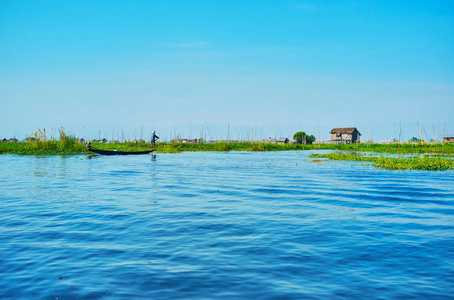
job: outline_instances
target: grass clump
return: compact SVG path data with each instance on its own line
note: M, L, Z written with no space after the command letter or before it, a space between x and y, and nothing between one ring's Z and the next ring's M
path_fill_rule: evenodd
M371 162L373 166L390 170L443 170L454 169L454 159L450 159L438 157L418 157L400 158L378 157L350 154L330 153L328 154L315 154L308 156L312 158L323 158L340 161L354 161Z
M81 154L86 153L86 148L83 143L79 143L77 138L73 135L65 133L64 128L59 128L59 139L48 139L45 128L44 130L39 129L34 133L32 137L27 138L27 142L21 143L0 143L0 154L9 154L32 155L64 155Z

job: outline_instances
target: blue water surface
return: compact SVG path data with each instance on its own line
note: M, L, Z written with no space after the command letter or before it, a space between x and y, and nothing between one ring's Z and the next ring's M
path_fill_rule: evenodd
M388 171L359 163L330 161L314 162L307 156L315 151L294 151L290 152L251 152L158 154L155 162L148 156L32 156L0 155L0 298L5 299L349 299L454 299L454 171Z

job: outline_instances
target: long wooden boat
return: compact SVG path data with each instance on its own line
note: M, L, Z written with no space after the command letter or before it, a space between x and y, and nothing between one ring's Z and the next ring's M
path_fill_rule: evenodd
M107 150L102 150L90 148L86 149L88 150L101 155L135 155L148 154L154 151L156 150L138 151L131 151Z

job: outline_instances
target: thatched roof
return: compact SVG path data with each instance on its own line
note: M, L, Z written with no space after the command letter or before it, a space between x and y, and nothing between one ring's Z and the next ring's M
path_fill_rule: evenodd
M354 130L357 130L356 127L346 127L344 128L335 128L330 131L331 134L350 134L354 132ZM359 132L358 130L358 134L361 135Z

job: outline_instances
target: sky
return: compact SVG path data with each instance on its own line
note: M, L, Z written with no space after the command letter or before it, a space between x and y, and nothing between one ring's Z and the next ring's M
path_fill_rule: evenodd
M322 140L329 139L329 130L336 127L358 127L363 137L379 141L401 137L406 140L422 131L430 138L442 136L444 125L446 133L454 134L454 1L406 1L345 1L262 0L220 1L125 0L89 1L0 0L0 138L16 136L23 139L41 127L53 132L60 127L81 137L90 138L100 136L108 138L150 136L153 129L166 140L175 135L190 138L210 134L211 138L226 139L228 131L231 138L291 137L297 131L304 131Z

